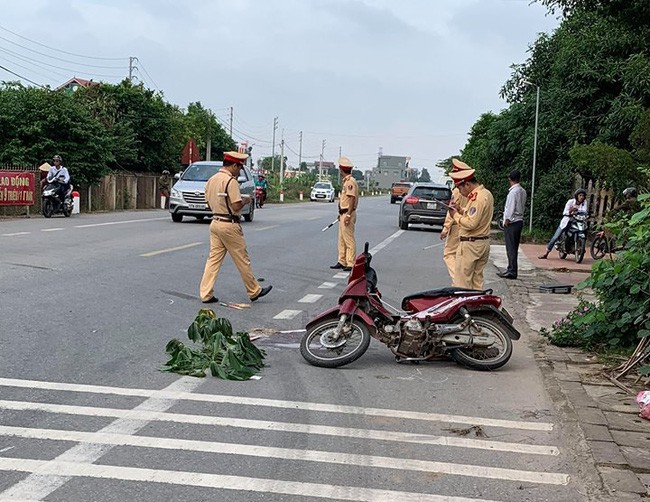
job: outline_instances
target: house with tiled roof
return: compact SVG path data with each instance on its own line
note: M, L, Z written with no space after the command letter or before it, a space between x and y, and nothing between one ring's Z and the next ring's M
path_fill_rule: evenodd
M94 85L99 85L99 83L92 80L88 80L76 77L74 77L69 80L55 89L56 91L60 90L67 93L73 93L81 87L88 87Z

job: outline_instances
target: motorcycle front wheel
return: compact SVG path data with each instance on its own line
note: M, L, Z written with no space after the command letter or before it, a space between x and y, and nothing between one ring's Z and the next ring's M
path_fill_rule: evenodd
M581 263L584 257L585 253L585 247L586 249L585 241L584 239L577 236L575 238L575 262L577 263Z
M54 206L53 202L49 198L45 198L42 202L42 213L45 218L49 218L53 215L54 211Z
M351 363L363 355L369 347L370 341L370 334L367 326L355 318L352 322L347 321L344 327L344 334L340 340L335 339L339 322L338 318L332 318L321 321L311 328L303 337L300 344L300 352L304 359L314 366L329 368L339 367Z
M472 319L481 329L481 335L490 337L494 341L490 346L484 347L471 347L452 349L451 354L452 358L458 363L472 369L486 371L498 369L507 363L511 356L513 348L511 339L499 320L495 319L494 316L483 314L473 314Z

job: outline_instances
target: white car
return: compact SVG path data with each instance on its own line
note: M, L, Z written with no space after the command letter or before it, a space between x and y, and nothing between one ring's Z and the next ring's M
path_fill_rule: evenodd
M331 182L326 182L322 181L316 183L312 189L310 195L310 201L322 200L326 200L330 202L334 202L335 198L335 190Z

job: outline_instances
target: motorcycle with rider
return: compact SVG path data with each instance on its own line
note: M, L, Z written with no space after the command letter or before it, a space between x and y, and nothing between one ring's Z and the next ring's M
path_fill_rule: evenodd
M70 217L73 210L72 186L70 183L70 176L67 168L62 165L62 157L56 154L53 158L53 165L50 169L46 178L41 198L41 209L44 217L49 218L56 214L62 214L66 217Z

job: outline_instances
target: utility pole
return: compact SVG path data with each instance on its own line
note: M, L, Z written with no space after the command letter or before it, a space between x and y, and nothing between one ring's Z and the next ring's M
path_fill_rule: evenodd
M230 113L229 128L229 134L232 139L233 116L233 108L231 105L230 109Z
M338 171L337 169L338 181L339 187L341 183L341 175L340 168ZM342 152L342 148L340 145L339 150L339 159L341 158Z
M138 61L137 57L129 57L129 71L128 80L132 82L133 76L133 71L138 68L133 64Z
M278 123L278 117L275 117L273 122L272 151L271 170L273 173L274 169L274 163L275 157L274 153L275 149L275 133L278 126L277 121Z
M280 170L280 184L281 188L283 186L284 174L284 141L283 137L284 133L284 129L282 130L281 141L281 149Z
M322 181L323 171L323 163L324 151L326 143L326 139L322 139L322 147L320 156L319 171L319 181Z
M298 169L298 174L300 174L301 170L302 147L302 139L303 133L304 132L300 131L299 136L299 150Z

